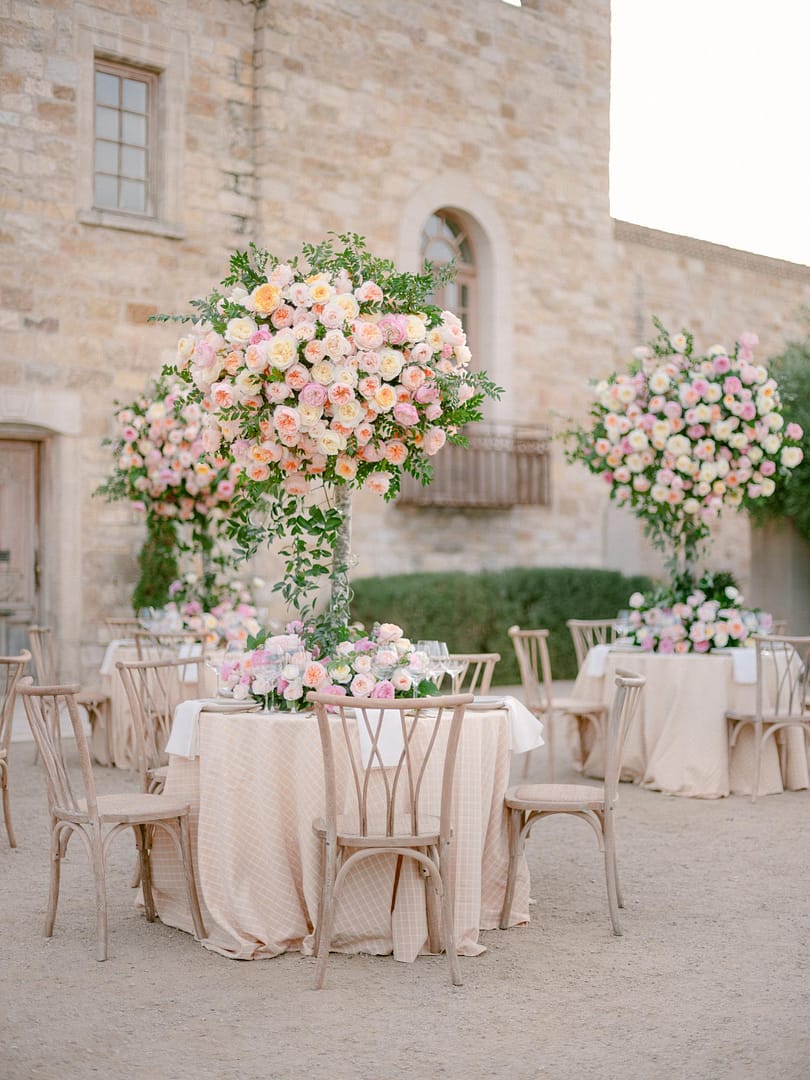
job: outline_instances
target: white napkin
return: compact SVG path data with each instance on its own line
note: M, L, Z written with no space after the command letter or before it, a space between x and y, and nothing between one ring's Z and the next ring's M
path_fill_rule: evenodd
M179 659L184 659L202 656L202 645L198 642L188 642L181 644L178 655ZM182 681L188 683L193 683L198 681L198 664L184 666L182 673Z
M101 676L111 676L114 671L117 649L125 647L134 647L135 643L134 639L113 639L107 646L100 669Z
M503 698L504 706L509 711L511 743L510 747L513 753L524 753L544 745L543 732L543 724L522 702L508 695Z
M369 722L376 726L379 722L379 734L373 756L372 767L392 767L398 764L404 747L400 712L393 710L383 710L381 715L375 710L368 710ZM361 712L357 709L356 716L363 766L367 766L372 755L372 739Z
M171 733L165 749L167 754L173 754L189 758L199 757L199 715L208 703L203 700L191 699L179 703L175 708Z
M730 648L728 651L732 657L733 665L733 681L738 684L756 684L756 649L741 647L739 648Z
M597 644L591 648L587 654L585 668L588 676L602 678L605 674L607 657L612 647L610 644Z

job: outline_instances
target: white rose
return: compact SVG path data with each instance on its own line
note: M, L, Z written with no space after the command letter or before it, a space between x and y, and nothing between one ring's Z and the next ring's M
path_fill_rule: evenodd
M640 451L646 449L649 444L649 441L646 434L641 430L636 429L630 432L628 436L628 442L633 451Z
M239 682L233 689L232 695L235 700L245 700L249 695L249 687Z
M775 489L775 485L774 480L768 477L764 477L761 481L762 494L767 497L771 496Z
M631 608L640 608L644 605L645 599L643 594L639 592L634 592L630 597L628 603Z
M257 325L254 320L246 317L230 319L225 330L225 339L232 344L237 345L243 345L247 344L252 335L257 332Z
M652 374L649 380L649 386L651 391L655 394L664 394L670 385L670 378L665 372L658 370Z
M346 438L335 431L331 430L326 430L321 436L318 441L318 446L319 452L328 456L334 456L343 451L346 445Z
M778 431L783 427L784 423L783 417L778 412L772 412L767 415L766 420L769 428L774 431Z
M687 346L687 340L684 334L675 334L670 339L674 351L678 353L683 353Z
M748 456L752 463L758 463L762 458L764 456L761 448L756 446L752 446L748 452Z
M771 433L762 440L762 445L765 451L770 454L776 454L779 450L782 444L782 440L780 436L775 433Z
M661 503L668 501L668 489L658 484L652 486L651 495L653 500Z
M794 468L803 460L803 452L801 448L796 446L789 446L783 448L781 452L781 461L782 465L788 468Z
M629 404L636 399L636 391L633 385L628 383L623 383L617 387L616 394L618 400L624 404Z
M684 512L690 515L694 515L698 513L700 509L700 504L698 500L690 497L685 500L683 504Z

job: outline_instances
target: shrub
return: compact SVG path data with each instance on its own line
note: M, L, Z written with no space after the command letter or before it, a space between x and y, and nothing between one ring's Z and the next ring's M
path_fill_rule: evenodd
M510 625L548 629L553 677L568 680L576 677L576 659L570 634L565 624L568 618L610 618L627 605L630 594L650 588L650 579L640 576L627 577L615 571L569 568L517 568L496 572L411 574L353 580L352 617L370 627L374 621L390 621L402 626L411 640L434 639L445 640L452 652L499 652L502 658L495 670L494 682L502 686L520 682L513 646L507 632Z
M132 605L135 612L146 607L163 608L169 601L169 586L178 576L178 570L175 532L171 521L151 516L147 522L147 536L139 555L140 577L133 594Z

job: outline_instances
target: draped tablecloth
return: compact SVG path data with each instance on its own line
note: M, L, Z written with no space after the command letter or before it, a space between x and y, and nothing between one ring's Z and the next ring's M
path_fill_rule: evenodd
M317 721L312 714L267 713L223 714L204 712L199 717L199 759L171 756L165 794L189 801L201 906L208 936L204 946L237 960L267 958L295 949L310 955L321 884L321 852L311 822L324 812L324 777ZM506 884L509 853L507 820L503 803L510 769L510 729L507 709L466 712L456 766L451 854L456 937L459 954L476 955L486 950L478 941L479 930L497 928ZM349 953L393 954L397 960L410 961L428 949L424 881L410 859L404 862L394 913L390 911L396 856L379 855L358 864L350 874L337 909L332 949ZM158 830L153 845L153 880L157 911L163 922L191 933L192 924L175 849ZM529 922L529 874L524 861L518 874L511 924ZM441 753L427 781L431 795L438 800Z
M100 671L102 688L110 697L109 722L111 726L110 741L112 761L104 761L98 756L107 757L101 742L94 737L93 752L96 759L103 764L109 764L124 769L136 768L134 725L125 688L115 666L118 661L135 661L139 659L134 641L121 639L111 642L107 649ZM215 672L203 664L200 668L200 685L196 681L188 683L188 695L196 697L201 693L212 694L216 691L217 678Z
M727 711L755 713L756 685L735 682L733 656L721 654L664 655L616 648L590 665L587 657L574 686L573 696L611 703L616 669L628 669L648 678L639 712L630 731L623 759L622 777L673 795L713 798L736 794L750 794L753 775L753 729L743 729L733 751L729 754ZM808 788L808 768L803 731L789 728L786 732L786 770L782 777L777 746L771 738L764 749L758 795ZM569 739L576 767L592 778L604 775L601 749L588 722L579 725L573 719L569 721ZM604 674L599 678L588 672L604 669Z

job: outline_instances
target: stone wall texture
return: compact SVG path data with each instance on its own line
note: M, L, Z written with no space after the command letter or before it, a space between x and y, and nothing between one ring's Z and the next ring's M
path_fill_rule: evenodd
M58 474L43 478L43 492L60 487L58 522L42 539L43 618L58 625L67 668L98 663L103 615L126 611L143 527L132 510L91 497L110 464L101 440L110 430L113 400L131 398L171 355L177 328L147 324L150 313L180 311L226 274L228 252L252 240L286 257L330 230L362 232L372 249L413 269L420 220L441 207L454 208L471 222L481 274L476 316L479 366L496 371L508 394L491 419L559 428L561 416L583 417L589 378L611 371L650 331L654 312L670 327L690 326L703 346L755 329L766 357L799 331L798 310L808 297L809 269L612 221L608 197L610 22L609 0L535 0L518 9L495 0L299 0L295 4L224 0L107 0L103 2L0 0L0 434L70 441ZM559 444L552 445L550 506L494 513L404 508L358 498L354 535L359 574L519 565L656 566L632 520L607 510L605 492L584 470L564 465ZM91 206L92 72L94 54L159 71L160 207L151 224L101 213ZM722 527L713 558L750 577L748 524L739 519ZM44 419L42 400L79 407L79 433L65 432ZM277 566L268 554L258 568L272 578Z

